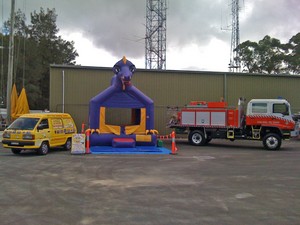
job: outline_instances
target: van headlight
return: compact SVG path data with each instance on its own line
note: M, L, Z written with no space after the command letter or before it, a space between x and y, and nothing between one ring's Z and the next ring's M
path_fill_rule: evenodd
M2 136L4 138L5 138L9 139L10 137L10 132L4 132Z
M33 140L35 138L34 134L29 133L25 133L24 135L23 133L23 139L26 140Z

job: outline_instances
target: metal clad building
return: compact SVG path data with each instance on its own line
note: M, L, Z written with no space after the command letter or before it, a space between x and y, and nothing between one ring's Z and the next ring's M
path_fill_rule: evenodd
M170 70L153 70L137 69L132 79L132 83L139 89L153 100L155 108L155 127L161 135L169 134L170 130L166 129L167 124L173 111L169 107L181 107L187 104L191 101L218 101L223 97L231 107L236 107L237 103L239 97L244 97L248 100L255 98L275 98L282 97L288 99L292 105L293 114L300 111L300 99L298 95L300 84L300 76L296 75L269 75L221 72L186 71ZM89 103L90 99L110 86L110 83L113 73L111 68L55 65L51 65L50 70L50 103L49 107L50 111L60 112L64 111L70 113L73 117L79 130L82 123L88 125Z

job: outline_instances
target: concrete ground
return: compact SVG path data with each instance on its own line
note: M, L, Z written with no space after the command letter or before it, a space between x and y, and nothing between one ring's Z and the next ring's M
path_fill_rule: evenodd
M284 141L281 151L267 151L262 148L262 142L240 141L212 140L208 146L198 147L188 145L185 141L177 141L178 155L72 155L68 152L60 150L54 150L45 156L38 156L32 152L26 152L18 156L11 153L9 149L4 149L0 144L0 220L2 225L32 225L53 224L57 225L76 224L82 225L95 224L150 225L214 224L231 225L236 224L251 225L256 224L289 225L300 224L300 140Z

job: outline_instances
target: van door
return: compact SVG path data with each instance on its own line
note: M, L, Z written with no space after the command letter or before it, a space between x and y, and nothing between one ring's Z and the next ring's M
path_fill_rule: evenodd
M51 128L52 141L51 146L60 146L65 144L66 140L65 132L64 131L63 122L61 118L50 118L51 123L50 125L52 129Z
M37 133L37 137L36 138L39 143L40 141L39 145L41 144L43 140L49 140L50 143L51 131L50 133L49 123L48 119L42 119L38 125L37 129L38 129Z

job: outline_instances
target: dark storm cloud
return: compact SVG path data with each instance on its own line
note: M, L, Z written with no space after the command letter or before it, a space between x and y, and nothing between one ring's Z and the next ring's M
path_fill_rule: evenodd
M70 1L66 0L21 0L16 0L16 7L22 9L26 9L27 14L35 10L39 11L40 7L47 8L55 8L58 15L57 24L60 30L65 32L81 32L84 36L92 41L96 47L102 48L110 52L115 56L119 57L125 54L130 57L142 57L144 54L145 20L146 8L146 0L74 0ZM213 37L227 42L230 46L230 38L231 32L222 30L221 27L230 28L231 17L230 12L230 6L231 0L167 0L168 4L167 17L167 46L180 48L192 43L202 46L206 46ZM284 38L288 39L300 31L300 5L297 0L241 0L240 2L242 19L244 12L246 20L241 20L240 27L241 41L251 40L256 41L260 40L266 35L280 39ZM6 8L10 10L10 4L5 1ZM251 7L252 11L248 11Z
M283 43L287 42L292 36L300 32L300 5L298 0L275 0L277 1L269 0L255 0L247 1L245 0L245 7L250 4L253 5L253 9L247 20L241 24L240 28L241 36L242 41L250 40L255 41L261 40L266 35L279 39Z
M93 41L94 45L98 46L99 48L103 48L116 56L124 55L133 56L145 54L144 53L145 19L145 1L135 0L126 1L118 0L103 0L99 1L87 1L89 4L82 4L82 1L72 1L73 4L72 11L63 12L63 8L67 8L67 4L56 12L61 16L59 20L63 29L73 32L77 30L82 32L85 37ZM69 21L66 23L63 21Z
M170 43L177 44L179 47L189 43L196 43L204 46L208 44L212 37L216 37L220 39L227 38L228 34L227 34L221 30L221 16L222 2L218 1L204 0L194 0L190 5L191 1L174 0L169 2L167 27L168 31L168 39Z
M134 57L142 57L145 51L144 44L146 18L146 0L130 0L126 1L122 0L103 0L99 1L88 1L89 3L80 7L79 1L72 1L73 7L71 12L71 9L64 12L57 9L61 21L69 21L61 26L72 31L77 29L82 31L85 36L91 39L96 46L103 48L110 52L115 56L119 56L125 54ZM211 2L211 0L191 0L187 1L179 0L169 0L167 6L168 6L167 15L167 44L173 46L180 48L190 43L195 43L205 46L212 37L228 40L228 32L221 31L220 26L220 14L223 2L219 1ZM67 5L61 6L65 9Z

